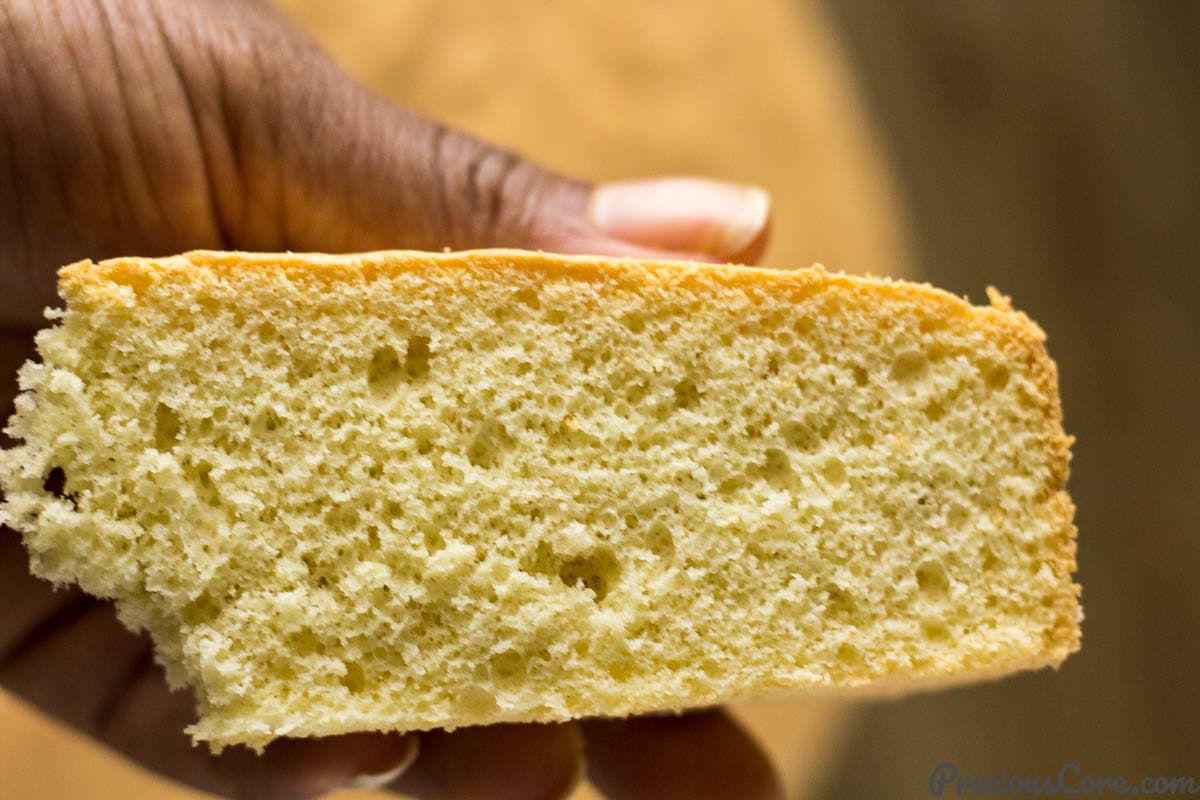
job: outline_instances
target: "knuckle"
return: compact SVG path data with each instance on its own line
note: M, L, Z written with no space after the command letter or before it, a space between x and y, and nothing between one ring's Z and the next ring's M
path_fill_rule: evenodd
M534 170L513 152L487 145L452 131L442 129L434 138L435 157L434 165L443 205L447 231L456 247L491 246L520 243L528 228L531 216L529 190L534 179Z
M471 217L477 221L479 234L489 239L495 237L500 229L507 206L508 186L519 163L517 157L508 151L482 148L469 161L467 173L467 194Z

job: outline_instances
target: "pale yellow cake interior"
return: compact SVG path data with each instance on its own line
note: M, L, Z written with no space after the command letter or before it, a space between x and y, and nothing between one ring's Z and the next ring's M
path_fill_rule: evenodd
M689 706L778 691L937 684L1060 662L1078 643L1072 508L1064 489L1067 461L1054 373L1037 327L1002 301L980 308L927 287L834 275L482 251L464 254L385 253L346 257L196 253L172 259L77 263L61 274L67 311L37 339L42 363L26 365L11 434L24 442L0 457L5 522L23 531L37 573L115 600L127 624L150 629L172 681L195 687L203 716L193 732L217 745L370 729L420 729L510 720L551 720Z

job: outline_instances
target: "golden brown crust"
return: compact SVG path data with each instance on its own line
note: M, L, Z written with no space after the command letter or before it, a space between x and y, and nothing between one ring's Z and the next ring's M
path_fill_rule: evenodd
M85 260L64 267L59 271L61 289L65 295L101 290L106 283L127 286L138 292L151 283L164 280L186 282L248 270L286 272L292 279L313 279L325 282L373 280L377 275L396 275L432 266L470 269L511 267L586 280L606 280L622 285L650 285L672 281L686 285L717 284L786 293L797 300L821 290L840 289L859 296L877 296L917 300L947 316L967 315L1017 331L1024 328L1028 337L1043 338L1041 331L1024 315L1002 307L977 306L931 285L876 277L853 276L816 267L787 270L681 261L654 261L596 256L559 255L532 251L496 249L454 252L388 251L349 255L196 251L161 259L119 258L96 262Z

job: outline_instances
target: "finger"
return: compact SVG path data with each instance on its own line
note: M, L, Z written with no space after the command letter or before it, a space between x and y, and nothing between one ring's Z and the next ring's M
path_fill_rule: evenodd
M27 553L21 543L20 534L7 527L0 527L0 585L4 590L4 608L0 618L0 664L8 660L8 654L31 640L46 619L56 617L68 612L81 598L82 592L75 587L57 589L50 583L30 574Z
M230 747L215 757L204 744L194 745L183 730L196 719L189 691L170 692L159 669L151 667L132 684L117 705L99 736L107 743L153 771L201 790L238 800L309 800L343 787L378 787L395 778L417 756L417 736L392 734L361 734L300 740L282 739L269 744L261 755L243 747Z
M670 251L702 253L740 263L753 263L761 256L766 246L769 228L770 197L760 188L693 178L674 177L648 180L618 182L599 186L592 192L589 210L589 218L597 228L624 241Z
M762 255L768 239L770 200L762 189L697 178L668 178L619 182L595 187L554 173L516 155L397 109L387 107L367 116L379 130L366 130L364 172L355 175L355 165L329 164L322 174L338 176L333 184L319 187L323 209L308 216L308 223L295 230L299 248L329 246L323 235L341 229L362 240L343 244L384 247L402 244L426 249L488 247L512 247L647 258L689 258L714 261L752 262ZM309 163L345 157L346 149L330 146L309 157ZM331 208L329 198L341 196L347 200ZM318 136L308 144L321 149L324 144ZM358 204L348 200L358 194Z
M422 800L557 800L568 795L582 776L582 738L575 724L502 725L464 728L452 732L436 731L421 734L420 753L415 763L389 787Z
M20 637L9 643L0 662L0 684L67 723L88 733L94 733L104 722L113 704L118 701L132 677L152 663L148 639L130 634L118 620L111 606L79 593L68 594L69 601L25 630Z
M625 720L590 720L583 722L589 780L611 800L781 800L782 788L768 759L749 734L722 710L709 710L677 716L659 716L632 718Z
M184 729L196 719L191 692L170 692L159 669L151 668L135 677L98 733L100 739L133 760L159 774L197 789L225 796L233 795L233 783L218 771L216 761L207 748L194 746Z
M290 41L272 33L230 33L249 46L235 49L221 64L227 97L236 97L240 109L223 150L237 167L237 180L219 178L229 170L213 170L217 206L235 246L255 245L282 220L283 245L296 250L353 250L396 247L431 249L505 246L616 255L752 261L761 255L768 235L770 198L760 189L697 178L673 178L621 182L597 187L557 174L519 156L398 107L358 85L295 33ZM256 41L272 44L253 59L237 55ZM252 26L283 27L284 23L255 14Z

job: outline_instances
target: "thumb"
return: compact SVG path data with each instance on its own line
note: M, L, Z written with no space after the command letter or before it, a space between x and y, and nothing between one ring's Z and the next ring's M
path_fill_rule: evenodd
M286 180L273 182L281 188L286 247L298 250L357 250L396 247L425 249L491 247L511 247L638 257L681 257L715 261L751 262L759 257L766 246L770 201L764 190L689 176L628 181L597 186L559 175L508 151L490 145L394 105L361 87L315 50L308 51L316 64L303 72L305 85L276 85L280 165Z

